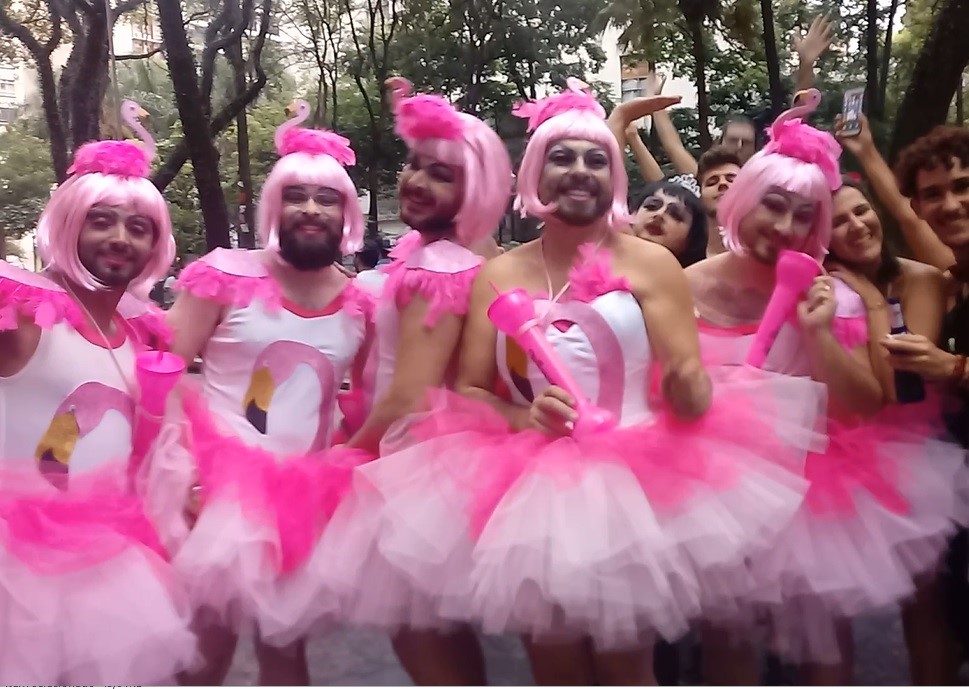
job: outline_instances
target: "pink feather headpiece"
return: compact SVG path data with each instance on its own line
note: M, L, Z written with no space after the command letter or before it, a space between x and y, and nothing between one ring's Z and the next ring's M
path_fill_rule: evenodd
M598 117L604 119L606 115L604 108L598 103L589 86L577 78L569 77L567 81L567 89L557 94L533 101L519 103L513 108L512 113L520 118L528 119L527 132L532 132L546 121L558 115L572 111L584 111L594 114Z
M395 116L395 131L403 139L409 142L428 139L461 140L464 128L459 111L442 97L422 94L412 95L412 83L401 77L393 77L386 82L390 90Z
M277 149L278 154L282 157L293 153L300 152L312 155L323 155L330 156L343 166L348 167L356 164L356 157L348 139L332 131L314 129L292 128L282 134Z
M842 180L838 161L842 150L836 139L829 133L821 131L804 123L801 118L813 112L821 102L821 93L816 89L811 89L804 93L807 97L805 103L794 107L780 115L771 126L768 133L770 141L764 148L764 153L775 153L816 165L823 173L831 191L837 191L841 186Z
M136 177L145 178L149 176L151 159L146 150L136 143L127 141L106 140L86 143L75 152L73 163L68 170L68 175L80 175L95 173L125 177Z

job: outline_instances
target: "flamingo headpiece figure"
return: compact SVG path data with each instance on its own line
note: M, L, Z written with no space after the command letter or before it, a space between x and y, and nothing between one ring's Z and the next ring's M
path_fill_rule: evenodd
M77 243L91 208L96 205L123 207L152 221L155 232L154 250L143 270L128 284L128 290L144 300L156 282L166 274L175 256L175 246L169 212L163 196L148 178L152 161L155 156L155 146L152 138L139 120L148 114L134 101L124 100L121 109L122 118L141 140L142 145L133 142L108 140L85 143L77 150L66 180L53 193L39 220L37 234L39 251L49 270L62 273L76 285L89 290L100 290L108 288L82 264L77 252Z
M776 188L811 199L815 204L814 220L808 236L802 239L804 245L792 247L821 260L827 252L832 230L832 193L841 187L839 164L841 147L832 135L818 130L803 122L803 118L813 112L821 102L821 93L814 88L803 93L805 101L780 115L769 129L770 142L743 166L734 183L721 200L718 210L718 220L722 227L725 246L734 253L742 255L746 253L739 236L741 222L759 203L768 190Z
M509 155L503 142L489 126L474 116L460 112L441 96L413 93L412 83L401 77L392 77L386 82L395 117L395 130L411 151L422 153L461 170L463 178L463 193L460 207L454 219L454 239L465 247L493 234L507 209L514 179Z
M354 253L362 247L364 223L356 189L346 169L356 164L356 157L348 139L332 131L299 127L310 115L310 106L305 100L295 100L287 109L287 113L295 113L293 117L278 127L274 138L276 150L280 157L267 178L262 190L257 213L257 227L263 244L268 250L279 251L278 233L282 210L282 192L287 185L308 184L336 189L342 196L344 217L342 249L345 254Z

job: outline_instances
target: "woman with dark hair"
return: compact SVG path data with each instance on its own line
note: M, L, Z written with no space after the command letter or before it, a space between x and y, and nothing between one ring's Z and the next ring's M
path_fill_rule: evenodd
M631 230L638 237L664 246L670 250L684 268L706 258L707 226L705 214L697 194L677 181L664 180L647 184L638 203Z
M930 403L906 404L904 390L896 390L896 381L880 343L888 334L891 305L899 304L906 329L936 342L941 332L946 305L943 276L937 268L898 257L883 233L882 224L863 186L852 178L844 178L842 188L833 195L833 231L826 267L851 287L862 299L867 315L872 363L889 403L884 413L898 425L917 433L927 433L924 441L909 442L915 449L907 459L925 462L919 481L924 482L934 474L942 475L943 454L953 456L960 467L959 453L941 449L944 445L934 442L933 435L942 436L941 428L929 431L923 420L932 417ZM908 513L899 516L918 519L923 525L932 520L938 523L938 532L922 534L929 537L917 564L907 562L915 587L914 595L902 603L903 619L913 682L917 684L947 684L953 678L954 648L945 624L945 603L937 578L947 536L954 532L952 504L957 500L958 481L953 481L932 505L911 503Z

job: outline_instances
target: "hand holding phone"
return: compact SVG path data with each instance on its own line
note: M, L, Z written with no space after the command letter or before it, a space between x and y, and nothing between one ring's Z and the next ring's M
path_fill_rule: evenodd
M841 136L855 136L859 134L861 130L861 125L860 118L862 114L864 99L865 87L847 90L844 94L841 123L842 121Z

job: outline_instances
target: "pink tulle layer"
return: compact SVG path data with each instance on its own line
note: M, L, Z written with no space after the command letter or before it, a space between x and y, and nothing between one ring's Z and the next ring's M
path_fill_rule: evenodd
M733 608L754 583L745 573L745 557L768 547L799 508L806 486L796 470L818 438L813 426L824 404L824 389L813 382L745 371L742 375L763 376L763 381L721 382L715 406L701 421L686 424L662 412L657 419L584 439L550 438L533 431L514 433L490 406L437 390L432 396L431 411L405 420L385 435L380 459L360 469L353 504L346 515L336 515L325 537L341 556L328 575L349 601L346 612L351 621L384 626L437 626L444 620L476 620L487 633L517 632L540 636L591 635L600 647L615 648L636 643L642 633L655 632L672 639L684 632L691 619L710 609ZM363 596L353 588L359 581L382 581Z
M0 517L3 527L0 537L7 552L41 575L65 574L103 563L131 548L142 549L163 558L165 553L137 497L124 490L125 482L117 467L111 466L105 470L70 477L67 491L58 490L31 466L27 470L7 468L0 471Z
M849 618L896 603L914 592L915 578L935 572L949 539L959 524L967 523L966 491L969 484L961 447L930 436L927 413L935 404L893 409L876 422L850 428L831 421L829 449L823 454L810 454L804 472L811 484L803 507L771 552L753 560L752 569L759 582L772 582L758 591L773 609L781 652L793 660L826 663L839 661L833 618Z
M185 405L191 426L192 448L198 463L203 503L229 496L243 505L243 509L252 520L271 523L279 548L273 556L281 573L289 572L304 562L327 522L350 489L353 469L373 458L366 453L358 450L335 448L300 456L280 457L269 451L249 445L234 436L222 434L200 401L188 399Z
M191 428L190 450L197 460L203 507L197 521L177 555L175 564L184 575L196 606L209 608L238 628L257 624L263 638L270 643L287 643L306 633L324 617L331 617L335 610L315 570L326 565L316 554L319 539L330 519L350 490L354 468L373 458L358 450L335 448L306 455L281 457L221 432L199 398L188 397L185 407Z
M4 684L135 685L171 682L177 672L189 668L195 658L196 639L190 630L190 609L178 578L163 557L161 547L137 500L119 487L125 485L123 468L112 467L96 474L70 477L68 491L59 491L36 472L4 470L0 476L0 680Z

